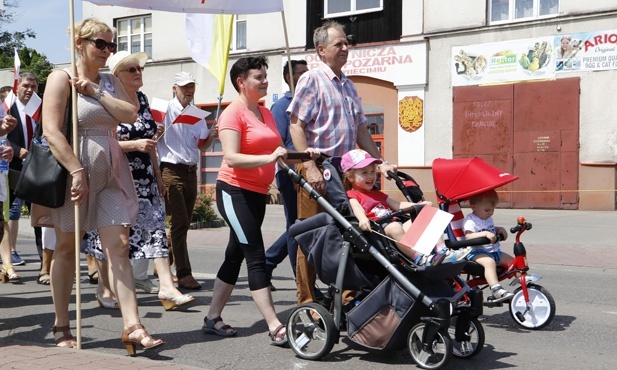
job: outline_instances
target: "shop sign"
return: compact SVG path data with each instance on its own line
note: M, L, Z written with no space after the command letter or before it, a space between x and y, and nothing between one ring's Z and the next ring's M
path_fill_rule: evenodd
M382 45L367 47L350 47L347 62L342 71L348 76L363 76L375 78L391 82L397 85L421 85L426 84L427 57L426 42L419 43ZM314 68L320 61L318 56L315 52L311 53L296 54L292 55L292 59L303 59L307 61L309 69Z

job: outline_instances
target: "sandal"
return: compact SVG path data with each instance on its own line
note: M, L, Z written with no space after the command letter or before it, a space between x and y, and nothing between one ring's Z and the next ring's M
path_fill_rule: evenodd
M68 325L63 327L58 327L54 326L52 330L56 346L60 347L73 348L77 348L77 343L72 335L70 331L70 327Z
M50 274L47 272L41 272L38 276L37 283L43 285L50 285Z
M237 331L232 328L232 327L228 325L224 325L218 329L213 328L217 322L221 322L224 320L220 316L216 318L212 319L208 319L207 316L204 319L204 324L202 328L202 332L209 334L214 334L225 337L231 337L236 335ZM231 332L227 331L231 329Z
M268 335L270 339L269 345L279 346L283 346L287 344L288 340L286 333L287 332L281 333L281 330L285 328L285 325L281 324L273 331L275 332L269 332Z
M90 274L87 274L89 281L90 284L94 285L98 284L98 278L99 280L98 274L98 270Z
M121 340L125 346L127 351L129 355L135 355L136 347L139 346L146 350L152 349L160 346L166 343L161 339L155 339L151 336L147 332L142 324L137 324L133 326L128 328L123 331ZM142 330L144 332L142 334L133 339L130 338L130 335L138 330ZM148 339L144 345L143 341L144 339Z
M1 279L3 283L12 282L10 283L15 283L19 281L22 277L18 274L16 273L13 265L10 264L3 268L2 267L1 275ZM9 270L13 270L12 274L11 272L10 274Z

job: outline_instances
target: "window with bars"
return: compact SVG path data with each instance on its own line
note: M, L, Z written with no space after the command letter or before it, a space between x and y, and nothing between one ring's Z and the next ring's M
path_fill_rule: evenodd
M383 0L324 0L324 14L325 18L331 18L343 16L347 16L360 14L380 11L383 10Z
M118 50L123 50L131 52L129 53L144 52L152 59L152 18L150 14L136 17L126 18L116 20L117 36Z
M559 0L489 0L489 22L492 24L504 23L542 18L553 17L559 15Z

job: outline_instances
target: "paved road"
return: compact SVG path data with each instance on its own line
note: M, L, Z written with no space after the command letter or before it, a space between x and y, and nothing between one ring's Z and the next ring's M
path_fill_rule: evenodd
M18 269L25 277L23 284L3 284L0 288L0 368L39 368L149 368L262 369L268 367L280 369L320 369L326 366L348 369L396 368L409 367L412 361L406 352L387 353L362 351L344 339L323 362L309 362L296 358L290 350L267 346L266 327L249 295L245 269L224 315L226 321L240 331L237 338L226 339L202 334L200 330L202 320L211 298L212 283L227 241L228 228L189 231L189 243L196 277L204 283L205 289L196 294L197 304L184 311L165 312L154 295L139 294L140 313L148 330L166 340L167 344L160 352L142 353L136 358L128 358L119 339L122 325L119 312L100 309L94 299L95 287L86 283L85 271L81 274L82 286L83 351L68 351L54 348L50 329L53 324L53 308L48 288L34 283L39 265L27 220L22 220L18 248L29 264ZM551 290L558 302L558 315L552 325L539 332L522 331L512 323L505 308L488 310L482 320L487 331L487 347L470 362L455 360L453 367L491 369L509 367L542 368L606 368L617 360L613 351L608 350L616 327L617 310L614 295L606 296L616 277L617 249L614 245L614 226L617 222L617 212L602 212L527 210L497 210L496 224L512 227L517 216L523 214L535 227L523 236L532 270L544 276L542 283ZM273 294L281 318L285 319L295 305L295 289L289 265L285 263L275 270L274 285L280 289ZM263 229L266 246L278 237L284 217L280 206L269 206ZM505 251L512 244L506 242Z

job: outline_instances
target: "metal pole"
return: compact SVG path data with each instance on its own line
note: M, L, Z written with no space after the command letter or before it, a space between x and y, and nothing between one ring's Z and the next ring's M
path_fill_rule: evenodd
M288 38L288 34L287 30L285 17L284 13L284 9L281 13L283 25L285 42L286 47L286 51L288 59L287 64L288 62L288 66L290 77L290 84L289 82L290 90L293 97L295 93L295 83L293 77L293 72L291 62L291 57L289 43Z

